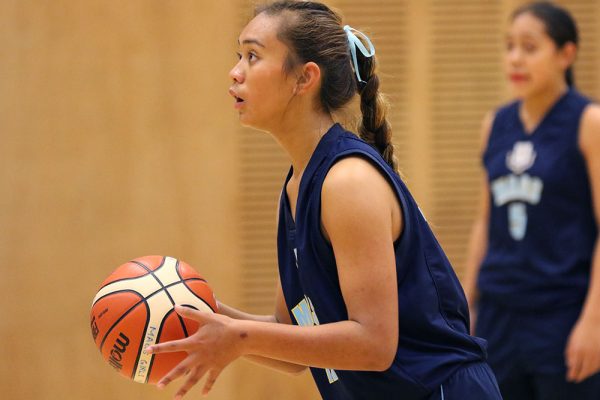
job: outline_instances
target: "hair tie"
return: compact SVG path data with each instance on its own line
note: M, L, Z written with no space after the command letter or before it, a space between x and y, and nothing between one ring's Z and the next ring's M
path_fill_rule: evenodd
M353 28L346 24L343 28L346 33L354 67L355 73L359 82L366 85L366 82L362 80L359 71L358 63L357 59L356 50L358 48L363 56L367 58L372 58L375 54L375 49L373 45L367 36L363 33ZM369 49L367 49L361 40L357 36L357 34L361 36L368 43Z

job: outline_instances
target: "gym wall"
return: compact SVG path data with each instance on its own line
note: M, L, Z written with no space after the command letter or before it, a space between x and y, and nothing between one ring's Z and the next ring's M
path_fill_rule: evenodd
M161 391L122 379L102 360L91 339L88 308L100 282L116 267L129 259L150 254L172 255L190 263L206 277L221 301L257 313L271 313L276 279L275 224L276 205L289 162L268 134L240 128L227 89L230 84L229 71L236 62L237 34L250 17L253 3L246 0L147 0L29 1L5 0L0 3L0 219L0 344L0 397L14 399L168 399L178 386ZM460 276L464 267L467 238L474 215L480 178L479 127L484 114L509 98L502 70L503 39L510 11L521 2L505 0L332 0L327 3L341 10L348 24L369 34L377 49L383 90L393 103L390 115L402 173ZM288 377L241 360L227 369L217 381L210 399L305 400L319 398L309 374ZM589 96L600 98L598 71L600 52L600 4L593 0L558 1L573 11L581 30L581 47L575 75L578 87ZM190 399L200 397L199 387L189 394ZM344 122L352 120L346 113L338 117Z

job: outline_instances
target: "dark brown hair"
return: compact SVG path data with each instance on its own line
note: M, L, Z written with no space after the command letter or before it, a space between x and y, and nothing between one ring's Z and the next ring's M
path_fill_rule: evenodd
M360 76L365 83L359 82L353 70L348 39L342 25L342 17L322 3L310 1L283 0L256 7L255 15L263 13L270 16L282 16L277 37L289 47L290 52L284 66L284 71L288 72L301 63L314 62L320 67L322 75L322 83L319 96L320 104L325 112L332 113L344 107L356 94L360 94L360 106L362 117L358 130L360 137L375 148L394 170L398 170L394 149L391 139L392 135L391 127L386 118L388 104L379 90L380 83L376 71L376 57L364 57L359 51L357 55Z

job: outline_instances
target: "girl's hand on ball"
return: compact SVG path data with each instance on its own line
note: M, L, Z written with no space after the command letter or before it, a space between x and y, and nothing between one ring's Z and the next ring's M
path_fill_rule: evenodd
M163 388L174 380L187 375L186 381L175 395L175 399L181 399L204 375L208 375L203 390L203 395L208 394L222 370L230 363L242 355L242 340L245 335L237 333L233 326L235 320L223 315L198 311L188 307L175 306L175 311L184 318L191 319L199 322L200 326L197 332L187 338L153 345L146 348L146 352L155 354L186 351L189 355L157 383L158 388Z

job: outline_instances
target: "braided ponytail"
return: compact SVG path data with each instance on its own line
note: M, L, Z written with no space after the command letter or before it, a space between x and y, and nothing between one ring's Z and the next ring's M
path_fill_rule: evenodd
M389 109L389 104L384 95L379 90L380 82L376 70L377 65L375 56L366 57L359 53L357 58L360 75L366 79L362 82L357 82L358 93L360 94L360 106L362 117L358 127L359 136L365 141L377 149L387 163L399 174L397 157L394 154L395 147L392 141L392 129L387 117L387 113Z

